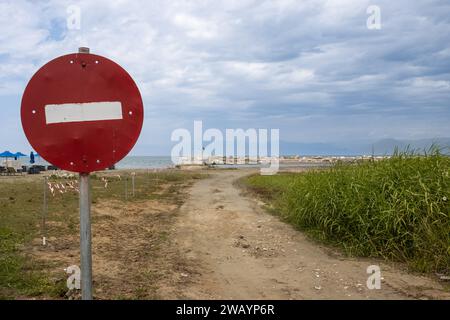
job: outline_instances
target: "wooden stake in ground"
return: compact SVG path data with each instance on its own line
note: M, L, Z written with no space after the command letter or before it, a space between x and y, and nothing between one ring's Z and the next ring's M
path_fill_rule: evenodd
M135 193L135 172L133 172L132 175L132 196L134 199Z
M44 181L43 198L43 204L42 223L42 243L45 247L46 243L46 219L48 207L47 202L47 190L48 186L47 184L48 178L46 177L44 177Z

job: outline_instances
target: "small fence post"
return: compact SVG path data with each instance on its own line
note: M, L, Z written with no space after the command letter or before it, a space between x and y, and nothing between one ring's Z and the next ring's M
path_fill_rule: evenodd
M133 171L132 176L132 196L134 199L135 195L135 174Z
M46 177L44 177L44 181L43 198L43 204L42 223L42 243L45 247L46 243L46 218L48 209L47 198L47 188L48 188L47 184L48 178Z
M128 177L125 177L124 181L125 179L125 201L127 201L128 197Z

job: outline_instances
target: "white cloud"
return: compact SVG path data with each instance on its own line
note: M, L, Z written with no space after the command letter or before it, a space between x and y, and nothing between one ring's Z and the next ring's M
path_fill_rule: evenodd
M188 36L195 38L211 39L218 36L218 28L214 22L199 18L186 14L176 14L173 21L179 27L185 31Z
M412 81L412 86L424 89L429 88L438 89L449 90L450 88L450 81L446 80L437 80L421 77L417 77L419 78L414 78Z
M326 117L334 117L338 114L349 117L378 114L393 117L412 109L415 114L424 114L430 120L421 126L404 125L399 131L424 131L436 119L449 116L448 108L450 73L448 61L450 37L449 5L444 1L424 0L416 2L379 0L377 4L381 7L383 29L375 32L366 29L368 0L278 0L164 1L113 1L107 0L87 1L38 1L0 1L0 98L13 95L20 97L27 81L42 64L57 56L76 51L79 46L90 46L92 52L106 56L116 61L129 71L142 91L148 116L159 116L164 124L199 117L218 119L232 127L236 118L252 121L249 125L258 126L257 121L267 117L280 120L276 123L287 131L297 129L289 119L311 117L318 128L323 127ZM81 8L81 30L66 30L67 6L76 4ZM433 130L441 130L442 135L449 134L448 129L436 125ZM322 134L331 139L337 135L327 133L328 129ZM379 129L371 132L381 132L386 125L379 123ZM365 132L363 127L357 127L361 135ZM434 107L437 113L429 112ZM410 103L411 95L415 101Z

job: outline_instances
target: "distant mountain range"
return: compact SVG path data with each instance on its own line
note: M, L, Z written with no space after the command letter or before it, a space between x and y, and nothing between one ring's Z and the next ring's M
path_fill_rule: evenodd
M450 138L444 138L440 138L413 140L384 139L373 142L326 143L300 143L280 141L280 154L285 155L362 155L364 154L369 155L373 154L378 155L388 155L393 153L396 147L400 150L404 150L408 147L419 151L427 150L434 144L443 147L450 147Z

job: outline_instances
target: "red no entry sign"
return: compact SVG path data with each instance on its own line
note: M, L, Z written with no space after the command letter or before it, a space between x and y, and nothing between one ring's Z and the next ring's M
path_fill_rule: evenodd
M104 57L87 53L77 53L59 57L49 62L36 72L29 82L23 95L21 109L22 125L27 138L34 149L46 160L57 167L74 172L87 173L109 167L125 157L135 144L141 131L143 120L143 104L139 90L130 75L116 63Z

